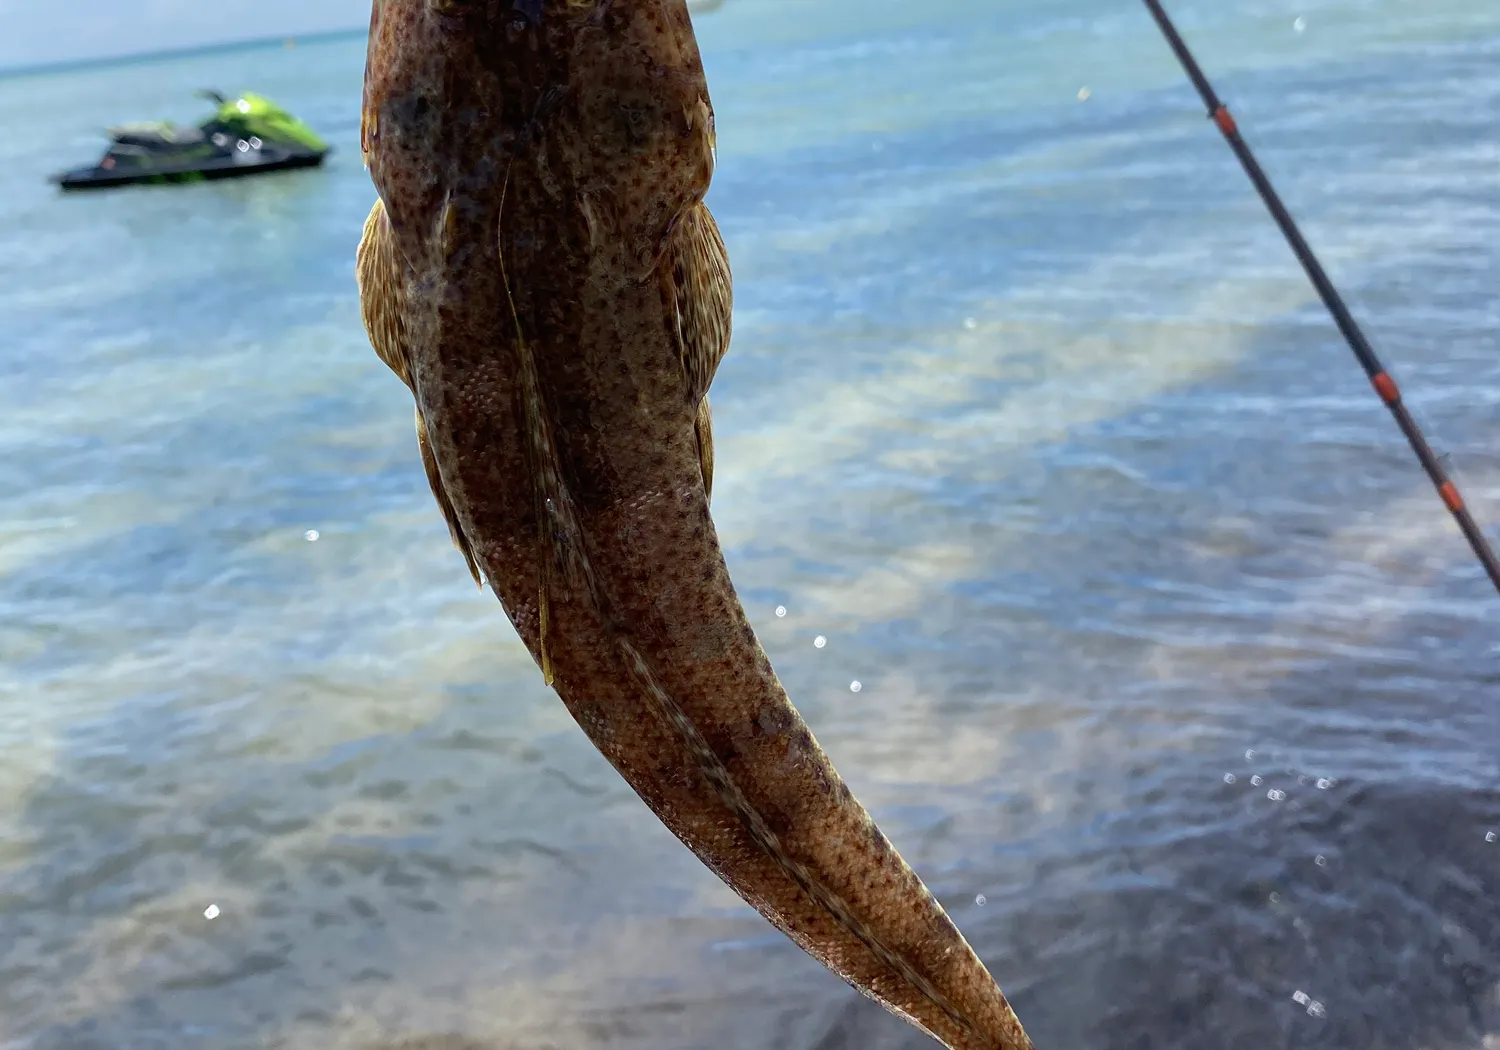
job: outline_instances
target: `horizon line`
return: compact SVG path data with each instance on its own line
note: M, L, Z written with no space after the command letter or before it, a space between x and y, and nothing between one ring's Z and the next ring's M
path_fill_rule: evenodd
M188 57L284 44L288 41L316 43L346 38L368 33L368 27L362 25L348 28L326 30L297 34L278 34L145 51L139 51L72 59L55 60L27 65L0 66L0 79L4 79L124 65L153 60ZM724 0L687 0L689 11L696 14L705 14L723 7Z
M318 43L368 34L368 27L361 26L296 34L280 34L153 50L45 62L28 65L0 67L0 79L6 79L126 65L162 59L192 57L238 50L249 50L261 47L284 46L289 41L296 43Z

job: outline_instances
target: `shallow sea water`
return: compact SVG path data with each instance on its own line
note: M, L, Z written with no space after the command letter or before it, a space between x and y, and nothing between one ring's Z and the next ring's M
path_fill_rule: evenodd
M714 206L736 269L736 339L715 383L717 522L748 612L792 696L849 782L991 965L1040 1048L1473 1049L1500 1046L1500 622L1494 595L1143 11L1133 4L730 0L697 22L720 128ZM0 1046L8 1050L162 1047L845 1050L929 1045L812 963L722 886L652 819L546 690L495 599L474 590L428 493L411 437L409 397L364 343L352 276L352 252L373 194L357 146L362 37L0 78L0 874ZM1305 229L1459 473L1480 516L1500 521L1500 7L1479 0L1194 2L1172 9ZM194 119L201 86L265 91L329 135L338 150L325 169L227 183L63 197L43 177L95 154L102 125L135 118Z

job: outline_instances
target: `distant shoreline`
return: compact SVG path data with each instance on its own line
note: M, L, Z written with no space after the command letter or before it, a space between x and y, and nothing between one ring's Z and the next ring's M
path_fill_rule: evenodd
M148 51L55 61L26 65L0 67L0 80L121 66L164 59L193 57L212 54L284 46L288 40L298 45L324 43L361 36L369 32L365 26L298 34L283 34ZM694 13L707 13L721 8L726 0L688 0L689 10Z
M284 46L289 39L299 45L320 43L353 38L366 34L368 30L363 27L299 34L284 34L174 48L51 62L22 66L0 67L0 79L6 79L129 65L142 62Z

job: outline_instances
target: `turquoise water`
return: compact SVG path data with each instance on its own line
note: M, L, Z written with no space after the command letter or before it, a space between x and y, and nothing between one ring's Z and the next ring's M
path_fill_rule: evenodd
M714 206L736 269L736 340L714 386L718 460L714 509L746 607L790 692L845 775L1000 977L1040 1048L1493 1048L1500 1037L1500 606L1142 9L1131 3L730 0L698 23L720 128ZM352 281L352 252L373 195L356 142L363 39L349 38L0 79L0 926L0 1046L8 1050L161 1047L848 1050L928 1045L815 966L728 892L649 816L544 688L495 600L476 591L447 538L414 452L408 396L365 345ZM1172 7L1263 160L1486 518L1500 523L1500 7L1486 1L1198 2ZM325 169L234 182L61 197L44 177L96 154L103 125L138 118L196 119L204 86L264 91L327 135L337 150Z

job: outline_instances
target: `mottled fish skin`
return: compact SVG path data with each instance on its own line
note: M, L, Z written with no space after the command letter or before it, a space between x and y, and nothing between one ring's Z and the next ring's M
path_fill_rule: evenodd
M357 268L365 325L377 353L413 393L422 463L453 539L475 575L493 588L521 638L579 725L658 817L717 875L810 954L862 992L955 1050L1023 1050L1032 1046L999 988L944 911L855 800L789 701L747 620L727 572L709 509L713 459L707 391L730 339L731 287L727 254L703 199L714 171L716 130L685 0L376 0L373 8L361 127L365 159L379 195L359 246Z

